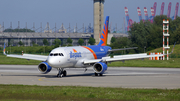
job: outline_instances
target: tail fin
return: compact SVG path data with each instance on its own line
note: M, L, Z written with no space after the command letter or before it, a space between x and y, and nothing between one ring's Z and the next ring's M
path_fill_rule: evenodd
M106 46L107 45L108 31L109 17L110 16L107 16L105 21L104 26L101 37L100 41L98 45L99 46Z
M5 42L4 45L3 54L6 55L5 50Z

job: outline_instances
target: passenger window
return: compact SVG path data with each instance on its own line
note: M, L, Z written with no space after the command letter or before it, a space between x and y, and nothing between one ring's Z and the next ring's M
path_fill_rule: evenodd
M54 56L58 56L58 53L55 53Z
M59 56L61 56L61 53L59 53Z

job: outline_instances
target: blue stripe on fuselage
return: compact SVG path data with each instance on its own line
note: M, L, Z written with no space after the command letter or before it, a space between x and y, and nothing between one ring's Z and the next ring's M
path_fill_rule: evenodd
M95 53L97 57L97 59L102 59L100 58L104 57L108 55L108 50L111 50L111 47L107 46L102 46L92 45L90 46L86 46L92 49Z

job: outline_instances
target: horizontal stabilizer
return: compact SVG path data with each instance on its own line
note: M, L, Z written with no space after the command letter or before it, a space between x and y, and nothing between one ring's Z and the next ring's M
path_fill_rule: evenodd
M131 47L129 48L124 48L116 49L108 50L108 52L118 51L123 50L128 50L133 49L137 49L139 47Z

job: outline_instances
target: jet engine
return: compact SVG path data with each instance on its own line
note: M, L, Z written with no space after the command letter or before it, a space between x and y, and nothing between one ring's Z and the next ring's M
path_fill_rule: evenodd
M93 68L96 73L103 74L107 69L108 68L106 63L100 62L98 62L94 64L93 67Z
M42 62L38 65L38 69L41 73L45 74L50 72L52 68L53 67L49 66L47 62Z

